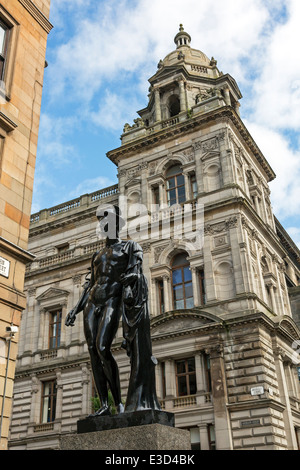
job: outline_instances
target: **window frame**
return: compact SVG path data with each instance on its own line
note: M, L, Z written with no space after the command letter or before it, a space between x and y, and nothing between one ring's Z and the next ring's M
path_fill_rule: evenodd
M0 7L0 21L8 28L7 36L6 41L7 39L5 54L5 62L4 66L1 80L5 83L5 94L4 99L10 102L11 96L11 90L16 60L16 51L20 26L20 25L5 9L1 4Z
M158 297L159 309L159 314L161 314L165 313L165 309L164 292L164 286L163 281L162 279L158 279L157 282Z
M0 67L0 81L4 81L5 75L8 56L9 43L10 39L11 26L0 17L0 26L5 30L4 43L3 51L0 51L0 63L3 62L3 66L1 71L1 64Z
M41 424L54 423L56 416L57 394L57 383L56 379L48 380L42 382L41 398L40 421ZM47 420L44 422L44 407L48 405L47 414L46 412ZM50 384L50 391L47 395L45 391L47 384ZM50 403L47 404L46 399L48 399ZM48 416L51 417L48 421ZM50 409L50 414L49 412Z
M188 281L184 281L184 268L189 268L190 270L190 265L188 261L186 261L186 263L180 265L174 266L173 265L173 261L172 262L172 288L173 304L173 308L176 310L182 310L182 308L177 308L176 305L175 291L174 287L181 285L182 285L183 289L183 297L184 305L183 309L192 308L194 308L193 284L192 279ZM181 270L181 273L182 281L183 282L174 284L173 279L173 272L177 270ZM191 284L192 288L192 296L190 297L186 297L186 290L185 285L187 284ZM193 307L187 307L186 304L186 300L188 299L193 299ZM177 257L174 257L173 260L175 259Z
M206 299L205 280L205 275L204 268L198 270L199 291L200 303L201 306L204 306L206 303Z
M194 356L186 358L175 360L175 369L176 391L176 396L179 397L195 395L197 394L197 389L196 368L196 363L195 358ZM180 377L185 377L186 379L186 387L187 393L185 394L180 394L179 391L179 383L178 378ZM181 373L178 373L178 371L177 364L184 362L185 367L185 371ZM191 394L191 390L190 377L193 376L195 381L195 392ZM188 362L192 359L194 362L194 370L189 372L188 367Z
M57 309L49 311L49 320L48 341L48 349L51 350L59 349L61 341L62 321L62 309ZM55 335L53 332L55 326L58 327L57 333ZM54 316L56 315L59 314L58 320L54 321ZM54 338L55 342L55 345L51 345L51 344Z
M167 176L166 174L166 183L167 203L170 208L174 205L178 204L182 204L187 201L186 200L186 199L185 177L182 171L179 172L174 174L175 175ZM178 191L179 187L184 189L184 199L183 201L179 201L179 196ZM171 199L169 199L169 194L171 191L175 191L176 196L175 200L176 201L171 204ZM169 187L169 183L173 178L174 180L174 187L170 188ZM183 183L178 185L178 178L180 175L183 179ZM173 165L167 170L171 170L173 166L180 166L178 165Z

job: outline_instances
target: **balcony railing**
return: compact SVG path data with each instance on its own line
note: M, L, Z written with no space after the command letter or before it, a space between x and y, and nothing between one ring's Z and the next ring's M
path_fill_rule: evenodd
M212 403L212 397L210 392L200 392L195 395L188 395L180 397L167 398L162 400L160 400L161 408L165 410L170 410L175 409L195 407L203 407L207 406Z
M114 185L89 194L80 197L53 207L48 209L44 209L37 213L31 215L30 221L32 225L38 222L43 221L81 207L83 208L101 200L117 195L119 191L118 189L118 185Z

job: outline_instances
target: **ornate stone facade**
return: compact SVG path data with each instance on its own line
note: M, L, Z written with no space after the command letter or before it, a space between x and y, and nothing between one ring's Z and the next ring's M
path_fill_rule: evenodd
M96 230L95 209L102 203L122 203L127 217L127 235L137 237L144 250L144 270L150 289L151 328L154 354L158 360L156 375L158 396L164 409L175 413L175 426L190 430L193 449L297 449L300 425L300 393L298 376L300 332L292 316L288 288L296 289L299 283L299 252L271 212L268 183L276 176L245 127L238 113L240 92L233 78L218 71L215 60L190 47L190 36L181 28L175 39L177 49L159 63L158 71L150 80L149 103L133 126L125 125L121 146L106 155L118 166L119 185L99 192L99 196L89 195L32 216L30 235L30 250L37 258L28 267L26 276L27 308L22 321L10 440L10 449L36 449L57 448L59 434L76 432L76 421L91 411L92 380L81 315L72 329L65 329L64 316L77 302L92 253L101 247ZM121 347L122 334L121 327L112 347L119 366L124 397L127 389L130 369L127 356ZM185 233L181 225L183 210L188 206L193 226L200 208L201 223L197 230ZM45 403L53 414L43 413Z

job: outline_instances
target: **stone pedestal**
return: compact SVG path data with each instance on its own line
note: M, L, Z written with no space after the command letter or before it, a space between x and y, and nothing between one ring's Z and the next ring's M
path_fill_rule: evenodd
M89 417L77 422L77 434L61 436L60 441L60 449L63 450L169 450L190 450L191 448L189 431L178 429L174 427L174 415L166 412L150 410L145 410L132 413L126 413L110 417Z

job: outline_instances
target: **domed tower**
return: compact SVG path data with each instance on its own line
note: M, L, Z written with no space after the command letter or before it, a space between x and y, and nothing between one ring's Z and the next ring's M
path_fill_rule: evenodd
M165 342L157 355L166 386L165 410L186 405L171 396L180 395L181 372L176 375L183 363L177 364L177 358L203 350L194 369L201 370L200 362L209 354L214 414L210 422L214 422L217 449L255 448L268 442L274 442L273 448L277 448L274 440L278 430L270 430L259 445L251 426L262 422L247 420L253 416L272 416L272 401L287 394L281 387L286 379L280 375L283 368L279 354L273 352L274 345L282 347L281 356L291 361L291 344L300 337L300 333L292 319L286 279L284 273L286 256L296 283L300 276L298 261L299 253L287 240L272 213L269 184L276 176L239 115L240 90L232 77L219 71L216 60L191 47L191 37L181 26L175 37L176 49L159 62L157 72L150 78L149 103L141 110L133 126L125 125L121 146L106 155L118 166L120 195L124 196L127 204L128 236L141 242L144 252L144 272L148 279L153 344L158 345L161 338ZM286 436L281 448L296 448L295 423L284 425L290 419L283 410L281 429L286 425ZM182 393L194 397L190 418L193 423L205 423L204 409L197 405L195 388L189 387ZM195 231L187 233L182 215L191 207ZM265 371L279 371L270 388L268 374L252 365L262 364L259 358L265 358ZM188 427L181 409L176 421L183 427ZM196 226L198 211L203 208L202 226ZM206 436L200 434L201 449L207 445ZM199 390L205 389L199 375ZM284 344L280 337L291 334ZM181 334L190 331L189 341ZM247 440L243 424L247 426Z
M217 69L217 62L214 58L210 59L202 52L191 47L191 36L184 29L181 24L179 30L174 39L177 48L158 63L158 70L149 80L150 84L149 93L149 102L146 108L138 111L140 118L136 119L133 126L126 124L122 138L123 144L146 133L147 129L151 128L151 132L156 131L187 119L199 113L203 113L219 107L232 106L238 113L239 107L239 100L243 97L234 79L229 74L225 75ZM142 127L144 131L140 132Z

